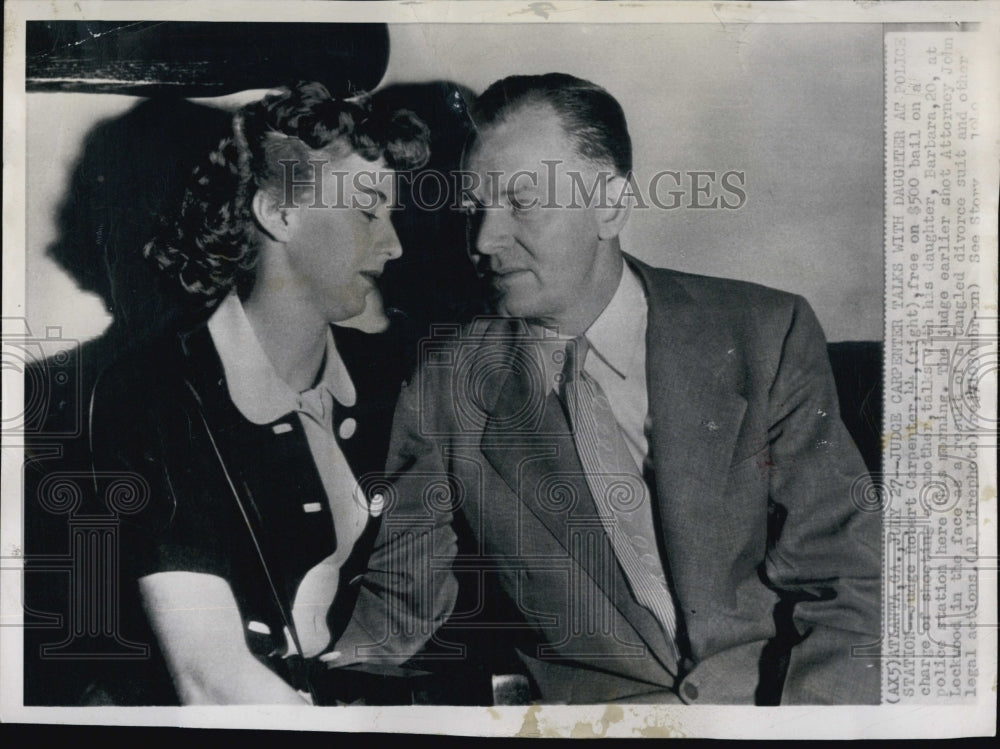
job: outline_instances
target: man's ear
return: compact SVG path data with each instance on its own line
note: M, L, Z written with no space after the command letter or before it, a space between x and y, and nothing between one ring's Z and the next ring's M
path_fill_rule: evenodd
M282 205L276 196L266 189L258 189L251 202L251 207L255 220L263 231L275 241L284 243L290 241L294 233L297 217L297 213L293 207Z
M630 214L632 203L632 197L628 190L629 182L623 177L615 175L608 180L607 187L607 203L597 209L599 239L604 240L610 240L616 238L623 229Z

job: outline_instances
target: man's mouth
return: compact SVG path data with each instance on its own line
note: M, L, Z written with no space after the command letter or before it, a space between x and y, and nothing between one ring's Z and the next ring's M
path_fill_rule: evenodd
M500 278L517 274L527 272L527 269L517 268L504 268L500 269L490 269L490 275Z
M530 272L526 269L504 269L497 271L491 271L490 278L491 282L495 285L503 286L507 286L515 282L515 280Z

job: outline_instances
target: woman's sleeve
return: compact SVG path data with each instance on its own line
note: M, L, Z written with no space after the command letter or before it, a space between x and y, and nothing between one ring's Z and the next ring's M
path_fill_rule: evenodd
M225 550L228 540L218 503L205 501L205 477L199 475L192 436L184 409L167 383L141 366L114 365L101 375L91 395L89 423L94 511L115 517L122 577L132 581L157 572L182 571L206 573L229 579L231 562Z

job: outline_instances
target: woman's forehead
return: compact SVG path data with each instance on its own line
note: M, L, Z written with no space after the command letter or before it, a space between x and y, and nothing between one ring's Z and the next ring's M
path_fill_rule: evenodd
M365 184L369 185L376 181L390 179L394 172L381 157L373 161L366 158L352 151L347 154L321 154L317 159L315 165L321 168L325 182L329 183L350 185Z
M334 162L339 164L342 169L346 171L356 172L369 171L391 171L383 157L371 160L352 150L339 156Z
M324 184L324 191L331 195L349 195L360 193L374 195L391 203L395 194L396 173L382 158L372 161L352 152L348 156L332 160L323 166Z

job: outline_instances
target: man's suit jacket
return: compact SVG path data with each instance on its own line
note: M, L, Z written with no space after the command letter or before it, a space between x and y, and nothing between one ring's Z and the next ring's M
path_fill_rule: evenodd
M454 573L463 584L479 585L480 601L497 594L488 581L495 579L525 620L496 625L525 628L520 654L545 701L578 703L620 700L698 703L863 703L879 702L880 528L878 515L860 510L852 499L867 470L841 420L824 337L808 304L799 297L751 284L656 269L627 257L645 285L648 303L647 361L654 520L680 623L678 663L654 617L634 599L602 528L560 402L539 376L541 356L558 355L555 341L534 340L518 320L477 321L469 329L440 331L422 346L420 369L403 390L394 422L383 527L361 595L390 602L386 621L374 621L366 604L348 627L341 649L380 640L382 649L355 651L360 654L392 651L392 632L441 621L451 604L455 579L449 571L457 526L470 533L472 552L455 558Z

